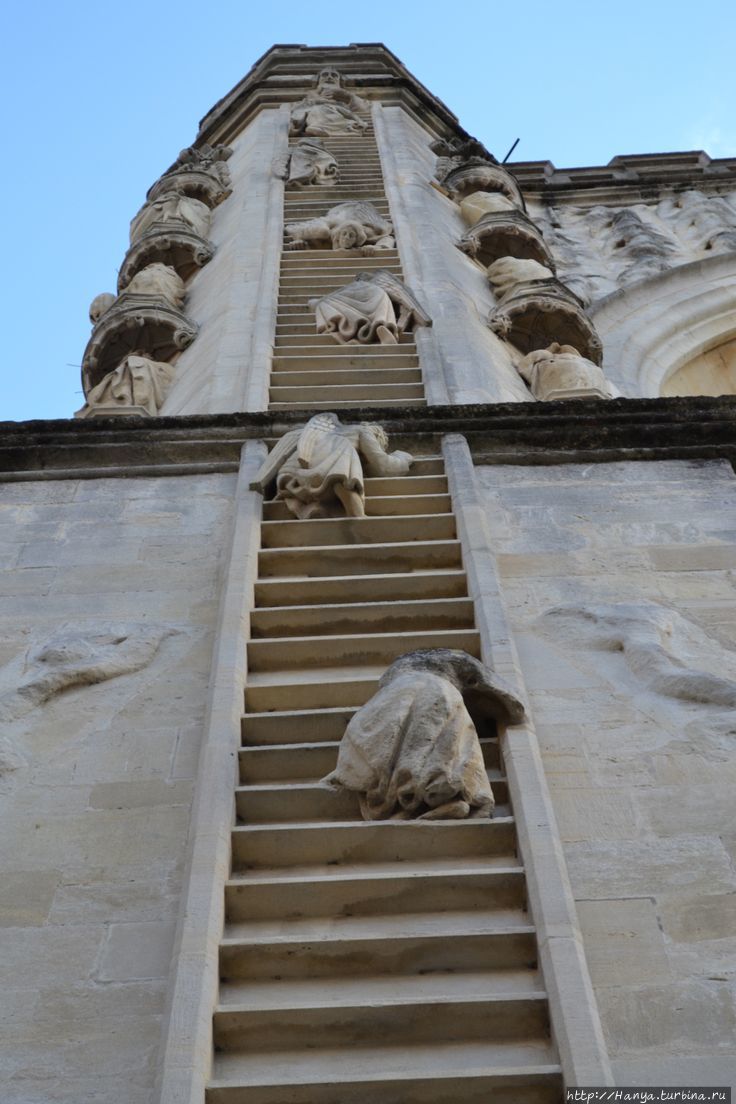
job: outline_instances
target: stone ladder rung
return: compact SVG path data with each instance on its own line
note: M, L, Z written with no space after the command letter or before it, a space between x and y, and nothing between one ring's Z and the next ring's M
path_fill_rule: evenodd
M231 877L225 886L226 914L229 923L304 918L392 915L419 912L442 913L484 911L495 909L524 909L526 896L525 873L520 865L499 866L488 863L483 866L458 863L456 870L434 869L429 865L407 871L399 867L389 872L361 872L359 867L343 869L320 876L313 874L307 879L300 879L298 873L280 871L264 876L249 874Z
M270 403L289 403L295 405L317 404L324 408L329 406L333 398L338 397L343 406L349 406L353 403L367 403L378 406L384 401L411 403L424 399L424 392L422 384L386 384L366 382L362 385L341 385L336 383L331 386L312 386L290 387L272 386L269 391Z
M244 698L246 714L266 714L273 711L290 712L339 708L352 708L364 704L376 691L380 676L385 668L379 665L373 670L358 667L324 668L319 671L319 678L315 680L312 672L305 672L302 677L298 671L260 672L249 672Z
M333 707L310 710L285 710L245 714L241 717L241 732L244 748L255 746L262 750L262 746L282 746L291 744L339 741L357 707Z
M260 607L251 612L251 635L253 640L300 636L341 636L361 633L365 634L467 628L473 628L474 602L468 597L391 601L375 601L367 603L352 603L294 606Z
M326 636L283 637L251 640L248 646L249 671L273 672L297 668L305 670L317 668L323 663L331 666L388 665L395 659L410 651L429 648L453 648L463 650L480 659L480 635L474 628L457 629L430 629L385 633Z
M452 1104L512 1104L560 1104L563 1092L560 1067L551 1054L546 1062L517 1066L494 1066L478 1058L468 1070L471 1058L467 1047L458 1054L458 1048L449 1043L447 1058L441 1045L407 1050L403 1068L387 1071L384 1053L376 1055L375 1070L363 1072L349 1069L342 1074L325 1069L296 1079L292 1073L288 1082L268 1080L269 1074L266 1069L256 1082L252 1070L244 1071L238 1063L215 1064L215 1077L206 1090L206 1104L286 1104L345 1104Z
M395 495L381 496L366 496L365 506L366 516L405 516L414 514L449 513L451 508L449 495L444 494L430 495L420 495L401 497ZM263 520L290 520L293 516L284 501L266 501L263 506Z
M326 577L311 579L261 579L255 583L255 607L333 604L343 600L361 602L445 598L461 598L467 596L467 584L465 574L461 569L447 569L440 571L417 571L409 573L379 575Z
M398 368L371 368L370 373L366 373L365 369L343 368L331 358L329 369L313 369L305 371L285 371L282 367L273 374L271 390L273 394L281 394L283 390L295 391L294 400L304 391L306 398L311 398L308 392L316 388L336 388L346 393L348 398L359 389L368 393L369 397L378 397L373 388L394 387L421 388L421 372L418 367ZM399 391L388 392L387 397L395 397Z
M527 1038L543 1040L548 1034L546 994L542 992L515 997L439 996L422 1002L398 997L377 1003L334 1004L326 1001L309 1007L269 1009L253 1009L246 1005L219 1007L214 1015L214 1043L216 1051L241 1051L254 1054L282 1049L286 1039L290 1049L359 1048L390 1045L400 1038L403 1046L451 1042L464 1043L485 1041L489 1043Z
M220 949L220 971L224 981L249 979L362 977L389 974L399 978L416 974L522 968L537 969L537 951L534 927L523 923L494 925L491 919L477 913L474 929L457 930L457 914L436 914L433 929L407 923L412 917L400 916L402 931L397 934L389 932L374 918L373 931L349 934L338 920L319 935L299 935L293 922L286 922L278 929L279 934L246 934L254 925L228 925Z
M240 784L272 784L276 782L290 783L319 780L335 768L340 744L339 739L331 741L324 740L308 743L289 742L260 746L248 744L239 750ZM499 748L497 738L484 735L480 741L485 766L497 777L499 773Z
M232 833L233 869L292 866L296 863L327 865L365 861L398 862L429 858L461 860L470 856L501 854L511 856L515 854L514 820L510 817L496 817L490 820L428 821L334 822L327 824L304 822L299 825L262 825L235 826Z
M312 823L354 820L362 820L358 796L355 792L336 789L322 785L320 780L304 780L296 782L275 782L241 786L236 791L236 810L239 824L283 824L307 821ZM489 778L495 801L494 815L502 817L511 815L506 780Z
M269 401L268 410L297 410L322 411L326 409L335 410L345 409L350 410L359 409L366 412L367 417L373 409L379 408L398 407L404 410L409 404L413 407L424 407L428 404L426 398L408 400L404 398L379 399L368 396L362 399L337 400L301 401L288 402L282 401Z
M306 550L311 546L333 546L337 547L378 544L382 545L403 543L417 538L418 543L456 538L456 527L454 513L441 514L428 513L423 515L399 515L380 517L348 517L305 519L300 520L295 518L285 521L263 521L262 526L262 551L288 547Z
M289 576L335 576L381 574L393 572L402 573L418 569L426 570L456 567L461 564L461 548L458 539L445 539L396 541L380 544L341 544L313 545L309 547L273 547L259 551L259 574L262 579Z

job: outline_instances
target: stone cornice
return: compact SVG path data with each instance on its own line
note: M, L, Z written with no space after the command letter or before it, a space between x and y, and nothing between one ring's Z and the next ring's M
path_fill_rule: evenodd
M418 452L435 451L445 433L460 433L467 438L477 463L549 464L635 460L702 459L724 458L736 462L736 396L530 403L409 408L342 409L339 417L346 422L381 421L395 444L413 442ZM309 419L313 411L282 411L158 418L67 420L0 424L0 481L77 478L165 476L237 470L240 452L245 440L271 438Z

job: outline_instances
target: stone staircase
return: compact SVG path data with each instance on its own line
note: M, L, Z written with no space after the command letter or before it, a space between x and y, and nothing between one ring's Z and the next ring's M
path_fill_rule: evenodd
M403 335L398 345L340 346L328 335L317 335L314 312L307 307L308 300L349 284L362 270L384 267L403 280L398 251L389 249L375 256L363 256L358 252L318 249L282 252L278 309L269 397L269 409L334 409L343 407L425 405L424 391L416 347L412 334ZM285 191L285 221L303 220L323 215L331 208L344 201L358 199L369 201L387 218L389 214L377 146L371 126L364 135L322 138L323 145L338 159L341 172L339 185Z
M230 878L226 885L226 926L221 945L221 990L214 1020L215 1057L206 1104L390 1104L551 1104L561 1099L561 1072L549 1031L547 998L538 968L535 932L525 907L525 884L496 734L491 726L479 733L498 808L492 821L364 823L355 796L322 789L318 780L334 767L342 733L355 710L372 696L388 662L415 648L449 646L481 654L441 458L416 459L408 476L366 479L367 517L296 521L280 503L266 503L255 595Z

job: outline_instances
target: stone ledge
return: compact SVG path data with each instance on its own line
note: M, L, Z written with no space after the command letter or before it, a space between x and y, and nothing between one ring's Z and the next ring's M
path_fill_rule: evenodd
M736 396L653 399L578 400L569 402L454 405L450 406L345 408L339 412L343 422L380 421L396 445L412 442L418 452L438 451L443 435L455 432L466 436L476 461L489 464L553 464L631 460L718 459L736 460ZM10 422L0 423L0 481L194 474L237 470L241 448L246 440L272 438L309 419L314 411L297 409L174 417Z

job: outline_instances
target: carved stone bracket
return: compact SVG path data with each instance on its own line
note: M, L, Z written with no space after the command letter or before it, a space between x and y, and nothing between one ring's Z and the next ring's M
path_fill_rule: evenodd
M188 347L197 336L197 326L162 296L123 292L98 319L85 351L82 364L82 379L85 395L121 362L128 353L140 351L159 361L167 361L176 353Z
M122 292L136 273L152 263L161 262L174 268L178 275L185 280L211 260L216 250L210 242L196 234L183 220L168 220L151 224L147 232L132 244L125 256L118 278L118 289Z
M192 147L182 150L172 168L162 175L147 193L148 201L155 200L169 191L201 200L211 208L215 207L231 194L231 178L226 162L233 152L229 147L220 145L214 147L205 145L201 147Z
M534 223L520 210L485 214L473 225L458 242L458 249L487 266L503 256L535 260L554 271L554 262L541 233Z
M513 289L489 315L489 328L499 336L504 338L525 354L537 349L547 348L553 341L572 346L584 357L600 366L602 359L602 344L579 299L556 278L517 283Z
M473 160L462 164L448 173L441 182L443 188L453 200L459 201L476 191L499 192L507 196L520 210L525 210L525 205L519 186L511 174L500 165L480 160Z

